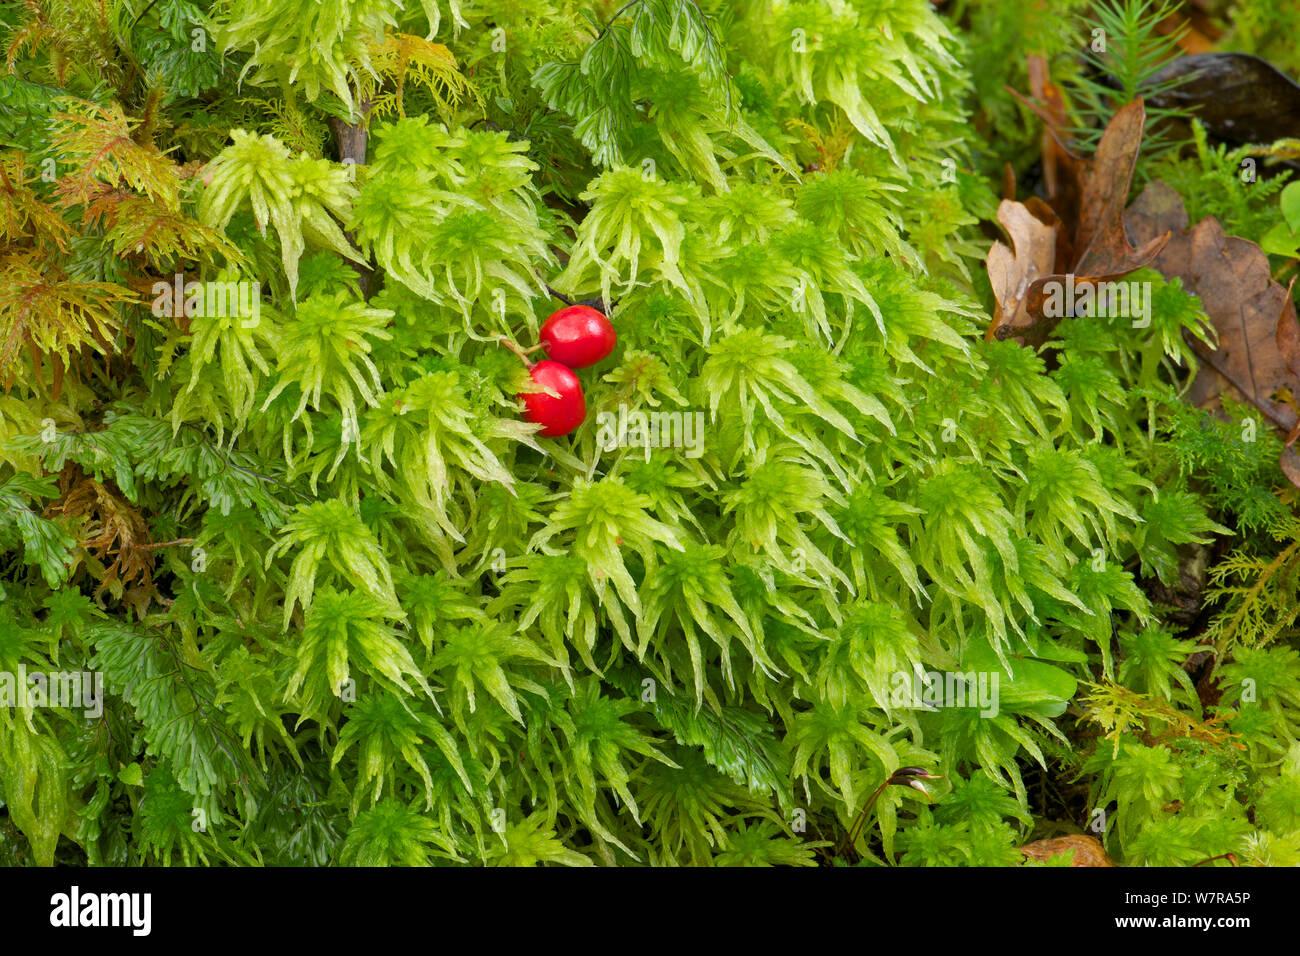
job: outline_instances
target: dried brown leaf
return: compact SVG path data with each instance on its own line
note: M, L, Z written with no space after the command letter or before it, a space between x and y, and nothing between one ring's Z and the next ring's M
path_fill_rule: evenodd
M1058 170L1064 174L1049 186L1049 202L1034 198L1025 204L1002 202L998 217L1015 245L1014 253L999 242L991 249L986 264L996 303L994 319L986 333L988 340L1014 338L1033 348L1044 343L1060 316L1045 316L1043 309L1048 284L1073 282L1076 288L1118 278L1150 263L1170 239L1167 233L1148 237L1136 248L1125 231L1124 214L1145 123L1145 109L1140 99L1120 109L1104 133L1095 156L1089 163L1077 159L1064 148L1044 152L1066 158ZM1063 120L1045 108L1040 108L1056 144ZM1041 77L1036 79L1047 97L1050 84ZM1044 239L1049 232L1052 238L1050 248Z
M1028 58L1029 98L1008 87L1010 92L1042 120L1044 125L1040 145L1041 166L1047 204L1053 209L1055 218L1064 225L1057 233L1057 263L1067 263L1073 260L1072 244L1074 224L1078 219L1085 159L1077 152L1070 132L1072 124L1062 91L1051 81L1046 58L1032 54Z
M1185 289L1196 294L1218 333L1218 348L1212 351L1200 345L1197 351L1206 362L1189 391L1188 400L1201 407L1216 408L1223 393L1255 406L1277 426L1288 433L1297 425L1296 411L1282 400L1284 396L1300 396L1300 329L1290 291L1272 279L1268 257L1254 242L1226 234L1218 220L1208 216L1193 227L1177 230L1151 265L1167 277L1178 277ZM1153 233L1187 223L1186 211L1176 193L1164 184L1151 183L1126 215L1129 232L1137 243L1149 240Z
M1056 254L1056 226L1045 223L1036 217L1025 204L1004 199L998 206L998 219L1011 239L1012 247L996 241L988 253L986 265L996 304L994 319L986 336L991 339L1001 327L1019 328L1030 324L1033 319L1026 314L1026 299L1033 282L1052 273Z
M1071 867L1113 867L1114 863L1110 859L1101 843L1094 837L1080 834L1035 841L1021 847L1021 852L1031 860L1046 861L1073 850Z
M1071 271L1079 275L1122 275L1143 267L1155 257L1169 240L1168 234L1146 237L1138 249L1130 242L1125 229L1124 215L1144 131L1146 114L1142 100L1138 99L1120 109L1106 128L1093 159L1085 171L1079 221L1074 237L1075 258Z

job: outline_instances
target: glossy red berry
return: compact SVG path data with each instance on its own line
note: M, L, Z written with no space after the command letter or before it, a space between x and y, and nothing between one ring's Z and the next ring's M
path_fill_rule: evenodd
M580 381L571 368L557 361L544 360L530 367L530 375L533 381L555 392L559 397L540 392L520 394L526 406L526 419L544 427L539 434L545 437L557 437L567 434L577 428L583 422L586 412L585 399Z
M554 312L541 327L540 338L548 357L572 368L582 368L597 363L611 354L618 340L613 326L605 315L592 307L581 305L572 305Z

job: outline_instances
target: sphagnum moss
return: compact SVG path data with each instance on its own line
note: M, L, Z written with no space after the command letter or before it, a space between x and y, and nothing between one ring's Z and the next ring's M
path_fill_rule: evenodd
M26 839L0 842L6 862L352 864L817 864L854 828L844 859L915 864L1016 864L1033 830L1105 819L1109 850L1125 863L1187 863L1229 852L1258 863L1296 857L1295 651L1281 643L1245 648L1222 668L1220 712L1204 712L1182 667L1199 646L1163 627L1138 578L1175 582L1185 546L1206 546L1231 515L1281 529L1277 498L1244 495L1240 475L1267 484L1264 454L1202 424L1174 395L1206 319L1180 288L1160 286L1150 326L1067 318L1045 355L981 339L988 307L975 280L995 197L976 175L967 46L928 3L636 0L596 32L575 3L219 2L161 1L107 39L92 24L54 19L43 33L13 7L0 15L20 68L2 87L28 120L3 125L0 280L0 669L104 674L104 713L90 721L65 708L0 709L0 817ZM580 375L590 415L572 437L542 439L520 414L526 371L498 340L529 346L560 298L593 303L614 321L617 351ZM1088 805L1031 801L1026 772L1087 775ZM208 309L204 282L256 284L258 315ZM1261 598L1236 584L1255 558L1244 553L1216 580L1238 608ZM1083 718L1110 734L1084 764L1073 749ZM154 309L141 293L180 277L181 301ZM705 422L699 447L683 448L682 415ZM185 11L197 14L206 44L191 42ZM976 32L1002 29L982 4ZM600 413L633 424L602 435ZM1295 588L1294 562L1268 588Z

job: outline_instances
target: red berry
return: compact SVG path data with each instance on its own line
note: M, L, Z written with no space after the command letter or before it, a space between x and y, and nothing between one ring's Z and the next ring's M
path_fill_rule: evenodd
M554 312L541 328L540 339L549 358L573 368L582 368L595 364L608 356L614 349L617 339L614 328L606 316L596 309L583 305L572 305Z
M557 437L567 434L577 428L583 422L586 412L585 399L579 379L569 367L557 361L544 360L530 367L530 375L533 381L557 393L559 398L541 392L520 394L526 406L526 416L528 420L543 426L540 435L547 437Z

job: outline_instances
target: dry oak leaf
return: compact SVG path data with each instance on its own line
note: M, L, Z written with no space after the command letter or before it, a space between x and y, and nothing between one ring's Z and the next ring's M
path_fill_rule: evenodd
M1110 859L1101 843L1096 838L1086 835L1073 835L1035 841L1020 847L1021 852L1031 860L1046 861L1069 851L1073 851L1071 867L1113 867L1114 863Z
M1158 255L1170 238L1168 234L1145 237L1138 247L1130 242L1125 228L1124 215L1143 135L1146 115L1143 101L1139 98L1120 109L1107 126L1092 162L1085 168L1079 219L1074 238L1075 260L1071 269L1076 275L1095 276L1118 276L1134 271L1148 264Z
M1040 150L1043 180L1047 201L1061 221L1072 224L1078 220L1086 161L1078 153L1070 133L1072 125L1062 92L1051 80L1047 60L1041 56L1030 55L1027 63L1031 100L1014 94L1044 121ZM1057 244L1057 260L1063 263L1073 261L1073 228L1058 229Z
M1145 109L1141 98L1120 109L1106 128L1093 160L1070 168L1070 173L1081 178L1076 222L1061 217L1077 213L1032 199L1033 206L1003 201L997 215L1016 247L1015 256L999 242L991 248L986 264L996 302L994 319L986 333L987 340L1017 337L1027 346L1042 345L1061 316L1045 316L1043 310L1048 284L1068 285L1072 277L1075 288L1117 278L1149 264L1170 240L1168 233L1148 237L1135 248L1125 231L1124 214L1145 123ZM1069 242L1058 241L1058 231L1070 232ZM1070 249L1072 260L1060 260L1064 249ZM1051 247L1045 245L1044 235L1052 236Z
M1186 398L1199 407L1215 408L1224 393L1254 406L1281 430L1290 433L1297 427L1297 410L1278 396L1300 396L1300 326L1289 290L1273 280L1267 255L1253 242L1225 234L1219 221L1209 216L1191 228L1180 196L1168 186L1158 182L1150 184L1129 209L1125 222L1134 241L1140 242L1156 233L1173 230L1173 237L1150 265L1167 277L1178 277L1186 290L1198 296L1217 333L1218 348L1212 351L1199 343L1192 343L1204 362Z
M986 266L996 304L994 318L989 332L1005 326L1015 328L1029 325L1026 300L1033 282L1054 272L1057 227L1037 219L1023 203L1005 199L999 204L997 217L1011 240L1011 248L999 241L994 243L987 256Z

